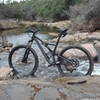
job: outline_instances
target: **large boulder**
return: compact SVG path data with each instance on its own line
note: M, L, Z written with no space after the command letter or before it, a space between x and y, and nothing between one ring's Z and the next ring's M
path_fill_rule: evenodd
M98 53L94 46L92 45L94 44L88 43L84 44L79 45L82 46L84 48L90 53L94 60L95 61L97 62L98 60ZM64 56L67 57L76 57L81 58L85 56L85 53L80 50L76 49L70 49L64 53ZM60 53L62 49L63 48L59 48L57 51L57 53Z
M94 58L98 57L98 54L95 48L94 49L94 45L90 43L85 43L87 44L82 44L81 46L88 50L92 57Z

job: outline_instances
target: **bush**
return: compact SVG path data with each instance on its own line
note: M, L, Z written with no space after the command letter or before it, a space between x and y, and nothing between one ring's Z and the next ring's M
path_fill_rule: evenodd
M73 29L71 30L78 31L76 30L85 31L91 31L92 32L97 30L100 29L100 20L99 22L100 18L100 8L99 10L100 4L100 0L86 0L85 2L80 4L81 5L76 5L71 7L70 10L71 14L70 12L70 17L72 21L74 24L73 25Z
M37 18L39 18L43 20L59 20L66 16L64 12L65 10L65 0L34 0L36 1L32 0L31 1L33 5L33 7L37 16Z
M81 2L81 0L34 0L36 1L32 0L31 1L33 5L34 10L35 8L35 14L36 12L37 18L39 18L44 20L48 19L46 20L52 20L56 21L60 20L69 19L69 9L70 5L73 5Z
M2 7L0 4L0 18L12 18L24 20L30 20L39 19L41 22L41 20L44 21L48 20L51 21L56 21L60 20L69 19L69 9L70 5L78 4L83 0L26 0L22 1L19 3L15 1L12 3L11 4L11 0L7 0L9 1L7 3L9 4L2 4Z
M9 19L10 18L11 19L12 18L20 20L34 20L35 18L34 10L32 8L27 2L22 2L20 3L14 2L10 4L7 4L0 6L0 19L7 19L5 18Z

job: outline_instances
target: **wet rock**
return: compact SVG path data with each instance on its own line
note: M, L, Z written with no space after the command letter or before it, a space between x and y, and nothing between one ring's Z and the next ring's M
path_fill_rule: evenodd
M13 76L12 69L8 67L1 67L0 70L0 80L4 80L9 78L9 76L10 78L12 74Z

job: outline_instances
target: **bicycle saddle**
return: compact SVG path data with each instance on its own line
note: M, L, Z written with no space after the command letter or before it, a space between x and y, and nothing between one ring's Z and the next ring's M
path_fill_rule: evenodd
M60 29L59 31L60 35L62 35L64 38L67 34L68 29Z

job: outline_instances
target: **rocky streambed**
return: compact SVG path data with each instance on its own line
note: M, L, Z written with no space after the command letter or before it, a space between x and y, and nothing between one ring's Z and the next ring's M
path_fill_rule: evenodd
M95 76L93 77L73 77L51 78L47 79L39 78L25 78L17 80L10 80L0 81L0 100L100 100L100 88L99 90L100 85L100 81L99 79L100 77ZM80 79L82 80L86 80L86 82L82 84L76 84L70 85L67 83L74 81L79 81Z

